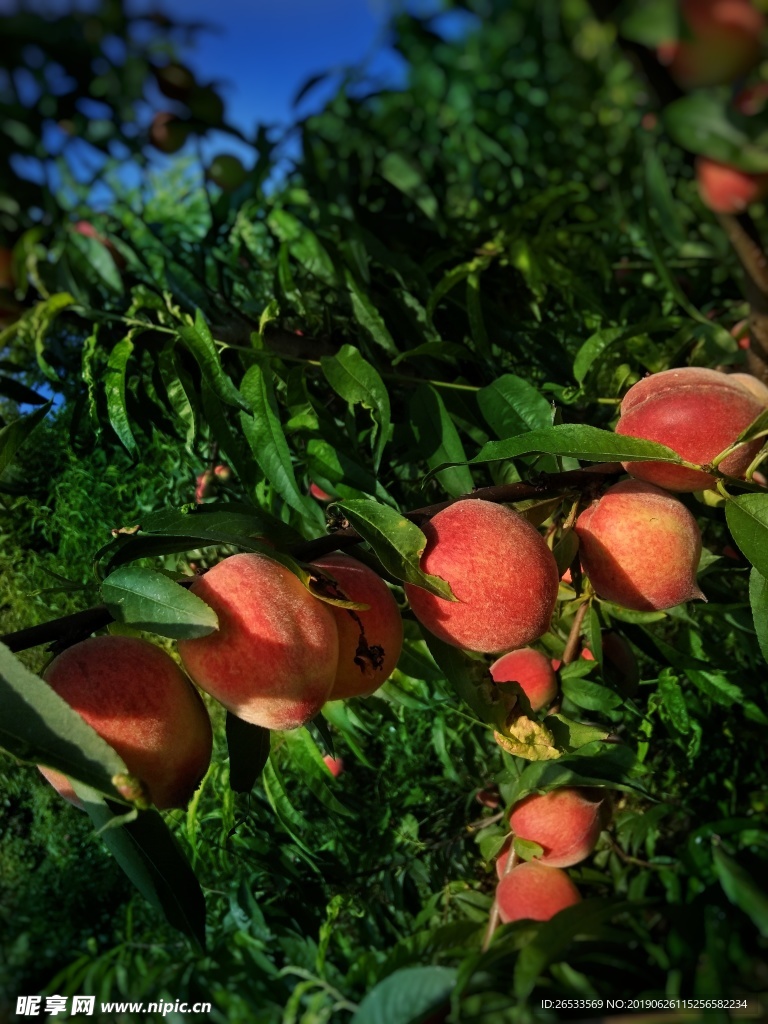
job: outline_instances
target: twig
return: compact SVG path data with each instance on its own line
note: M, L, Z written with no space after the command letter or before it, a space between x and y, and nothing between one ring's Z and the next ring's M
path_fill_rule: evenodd
M577 610L562 657L562 663L565 665L569 664L575 660L580 640L581 631L584 619L590 607L590 602L586 599Z

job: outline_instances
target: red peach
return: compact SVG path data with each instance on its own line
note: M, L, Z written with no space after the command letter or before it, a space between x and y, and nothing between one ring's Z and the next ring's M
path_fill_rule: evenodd
M682 0L681 11L686 26L682 39L662 44L657 51L660 61L668 66L670 73L682 88L689 89L728 84L747 73L760 59L764 16L747 0Z
M503 506L482 500L466 499L452 504L439 512L421 527L428 540L420 565L425 572L439 576L450 584L457 602L450 602L407 582L405 590L417 619L441 640L454 646L487 653L494 653L521 647L540 637L548 629L557 596L559 575L554 557L538 531L520 515Z
M733 376L705 368L685 367L649 375L631 387L622 401L620 418L615 429L618 434L655 441L671 448L687 461L705 465L737 439L739 435L763 410L763 404ZM652 460L644 462L624 462L624 468L634 477L673 491L693 491L714 487L715 479L711 474ZM721 463L722 471L733 476L742 476L763 442L759 440L738 449Z
M312 481L309 486L309 494L318 500L325 502L333 500L332 496L325 491Z
M345 596L353 602L370 605L367 610L354 610L328 606L336 622L339 640L339 657L335 680L328 699L333 700L358 696L368 696L381 686L392 673L400 656L403 640L403 623L398 606L386 583L372 569L350 556L340 553L333 553L318 559L312 564L332 576Z
M525 647L502 655L490 668L491 675L496 683L517 682L530 702L532 711L538 711L550 704L557 694L558 688L557 680L551 662L545 655L530 647Z
M186 142L190 131L189 127L183 119L172 113L163 111L155 114L149 130L149 141L160 151L169 155L178 152Z
M535 842L541 846L544 851L539 861L551 867L566 867L577 863L589 856L596 843L603 825L602 819L603 797L599 790L570 788L561 788L542 794L531 794L515 805L510 814L510 826L517 837ZM503 874L506 858L507 853L497 859L497 869Z
M89 639L70 647L55 658L45 671L44 677L58 695L63 699L117 751L131 773L144 782L153 802L161 809L185 807L208 766L211 754L212 738L210 720L201 698L170 656L160 648L144 640L125 636L109 635ZM59 791L71 802L80 802L65 777L46 768L42 772L58 790L61 779L66 780Z
M189 590L210 605L218 615L219 630L206 636L178 641L178 649L185 667L195 682L241 719L271 729L289 730L303 725L318 712L327 699L335 677L338 659L338 632L330 607L314 597L288 568L259 553L243 553L226 558L193 582Z
M342 758L336 758L329 754L328 754L323 757L324 763L333 777L336 778L340 776L344 770L344 763Z
M503 924L525 919L547 921L560 911L579 902L581 898L576 886L564 871L535 861L530 861L518 865L505 875L497 885L496 898L500 918Z
M643 611L667 609L690 600L705 599L695 580L701 549L701 535L695 518L679 501L661 489L646 483L630 480L615 484L579 516L575 528L579 541L582 566L599 597L633 610Z
M768 174L751 174L732 166L703 157L699 157L696 162L696 178L699 191L703 204L714 212L724 214L739 214L745 211L748 206L763 199L768 193Z

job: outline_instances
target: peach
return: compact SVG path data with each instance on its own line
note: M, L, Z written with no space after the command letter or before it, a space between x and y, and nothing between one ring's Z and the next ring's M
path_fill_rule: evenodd
M532 711L538 711L550 704L557 694L558 686L553 666L549 658L533 648L525 647L502 655L489 669L495 683L518 682L530 703Z
M517 513L504 506L477 499L466 499L454 503L439 512L421 527L428 540L420 565L425 572L439 576L451 585L456 602L448 601L406 582L405 590L416 618L441 640L458 647L488 653L497 653L524 646L537 639L548 629L558 592L559 575L554 556L536 529Z
M77 795L69 778L61 772L39 765L38 769L43 776L58 793L65 800L79 809L84 809L83 803Z
M703 157L699 157L696 162L696 178L700 196L704 205L714 212L724 214L738 214L744 212L750 204L762 200L768 193L768 174L751 174L732 166Z
M598 789L560 788L544 794L532 794L515 804L509 818L511 828L517 837L535 842L542 847L543 853L539 860L550 867L565 867L573 865L586 858L594 848L603 825L603 797ZM497 870L501 878L509 851L504 849L497 860Z
M153 68L155 78L159 89L166 97L183 102L187 100L190 94L194 90L196 83L193 73L185 66L176 62L171 62L161 67Z
M195 682L241 719L271 729L287 730L300 727L313 717L327 700L336 675L339 645L338 634L331 608L313 596L290 570L263 554L245 553L227 557L193 582L190 590L216 611L220 628L207 636L178 641L178 649L186 669Z
M768 404L768 386L752 374L737 372L730 374L731 380L736 380L751 392L764 406Z
M55 658L45 671L44 678L63 699L117 751L131 773L145 784L152 802L160 809L185 807L210 763L212 743L210 720L200 696L171 657L160 648L142 639L115 635L87 639L70 647ZM50 769L40 769L64 797L74 803L79 801L66 777Z
M173 154L179 151L187 140L189 133L189 127L181 117L169 112L163 111L155 114L149 129L149 140L158 150L166 154Z
M240 187L247 178L247 171L238 157L230 154L218 154L212 161L206 172L206 177L227 193Z
M403 624L398 606L386 583L372 569L346 554L333 553L316 560L313 565L331 575L345 597L357 603L370 605L367 610L354 610L328 606L335 619L338 632L339 656L335 679L328 699L333 700L358 696L368 696L381 686L392 673L400 656L403 642Z
M309 487L309 494L316 499L320 501L326 502L334 500L330 494L329 494L313 481L311 481Z
M503 924L525 919L547 921L560 911L580 902L581 898L577 888L565 872L557 868L545 865L537 861L530 861L516 866L499 881L496 891L496 899L500 918Z
M333 777L336 778L340 776L344 770L344 763L342 758L336 758L329 754L328 754L323 757L324 763Z
M579 540L582 566L598 596L632 610L642 611L667 609L690 600L705 599L695 580L701 549L701 536L695 518L678 500L659 488L643 482L629 480L613 485L578 517L575 529Z
M682 39L660 45L657 52L661 62L667 65L672 76L682 88L689 89L728 84L746 74L760 59L764 16L747 0L682 0L681 10L685 25Z
M618 434L655 441L668 446L687 461L705 465L736 440L738 436L764 409L762 402L731 375L704 368L686 367L664 371L644 378L631 387L622 401L620 418L615 429ZM624 462L624 468L634 477L673 491L693 491L714 487L715 477L705 472L652 460L644 462ZM734 451L721 463L720 469L731 476L742 476L763 442L759 440Z

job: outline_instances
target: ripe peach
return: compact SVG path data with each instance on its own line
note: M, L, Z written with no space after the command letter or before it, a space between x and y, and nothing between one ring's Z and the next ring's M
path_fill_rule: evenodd
M744 212L750 204L762 200L768 193L768 174L751 174L732 166L703 157L699 157L696 162L696 179L702 202L713 212L724 214L738 214Z
M633 610L643 611L668 609L686 601L705 598L696 582L696 573L701 550L701 536L695 518L679 501L659 488L643 482L628 480L614 485L579 516L575 529L579 539L581 563L598 596Z
M739 372L730 374L731 380L736 380L746 388L764 405L768 405L768 386L752 374Z
M65 650L45 669L44 678L63 699L117 751L131 772L145 783L151 799L161 809L185 806L208 767L211 755L212 735L209 717L200 696L170 656L160 648L142 639L115 635L90 638ZM41 770L66 799L80 804L64 775L46 768Z
M447 580L458 602L450 602L407 582L405 590L414 613L421 623L444 642L470 650L493 653L521 647L540 637L548 628L558 592L559 574L554 557L541 536L531 524L509 508L483 500L469 499L453 503L433 516L422 528L428 543L421 559L421 569Z
M325 502L333 500L332 496L320 487L315 482L311 481L309 487L309 494L317 500Z
M517 837L535 842L544 849L539 861L551 867L565 867L576 864L587 857L594 848L602 828L603 795L597 789L561 788L542 794L531 794L515 805L510 814L510 826ZM497 860L497 868L500 878L503 873L508 853L503 851Z
M658 56L661 62L668 65L670 73L682 88L687 89L728 84L746 74L760 59L764 16L747 0L682 0L682 14L685 24L684 38L664 44L658 48Z
M337 628L330 607L314 597L288 568L259 553L230 555L196 580L189 589L217 612L220 629L206 636L178 641L178 649L186 669L195 682L241 719L271 729L289 730L301 726L315 715L328 698L336 673L339 645Z
M496 899L500 918L503 923L526 919L546 921L565 908L580 902L581 898L576 886L565 872L557 868L545 865L537 861L520 863L499 881L496 891Z
M361 562L345 554L333 553L318 559L312 564L328 573L335 579L344 595L350 600L370 606L368 610L349 610L338 607L328 606L335 619L338 631L339 655L336 676L328 699L332 700L357 696L368 696L381 686L392 673L400 656L403 640L403 625L398 606L391 592L380 576Z
M538 711L550 704L557 694L558 688L557 681L553 667L549 658L533 648L525 647L502 655L490 668L491 675L496 683L518 682L530 703L533 711Z
M687 461L706 465L730 444L763 410L763 404L733 376L704 368L687 367L663 371L644 378L631 387L622 401L620 418L615 429L618 434L655 441L666 445ZM696 491L714 486L715 479L711 474L657 461L623 463L625 469L634 477L673 491ZM763 442L759 440L738 449L721 463L722 471L733 476L742 476Z
M342 758L334 758L332 755L328 754L323 757L324 763L333 777L336 778L342 774L344 770L344 763Z

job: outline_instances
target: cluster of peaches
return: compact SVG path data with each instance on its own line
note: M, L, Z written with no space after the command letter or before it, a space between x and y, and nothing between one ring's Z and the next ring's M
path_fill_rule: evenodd
M401 612L387 584L369 567L344 553L329 554L309 565L327 595L363 606L353 609L318 599L290 570L264 553L228 556L194 581L190 589L217 612L218 630L201 638L178 640L178 654L189 679L169 653L142 639L114 635L91 638L69 648L52 661L44 676L55 691L110 743L147 788L148 799L160 808L184 807L207 768L211 753L211 728L207 710L190 679L243 721L284 731L306 724L327 701L372 694L397 665L403 638ZM575 523L581 565L596 596L629 609L662 610L702 595L695 582L702 540L695 518L672 492L702 491L714 485L712 461L721 455L720 471L742 478L762 445L760 439L736 446L738 435L768 407L768 390L752 377L697 368L666 370L635 383L622 402L616 433L659 442L679 453L686 465L643 460L624 464L631 478L612 485L582 511ZM519 513L501 504L466 497L443 508L422 526L427 542L420 568L449 582L456 600L449 601L410 583L403 586L414 615L425 628L449 645L500 656L489 671L496 684L517 684L535 713L549 707L557 696L557 680L550 660L530 645L548 631L561 580L554 555L541 533ZM498 902L503 921L523 916L546 917L579 898L562 868L578 862L590 853L602 825L604 802L592 791L562 789L527 797L511 810L512 833L542 846L542 856L503 873ZM78 800L67 779L44 768L45 775L70 799ZM624 659L620 636L613 660Z

